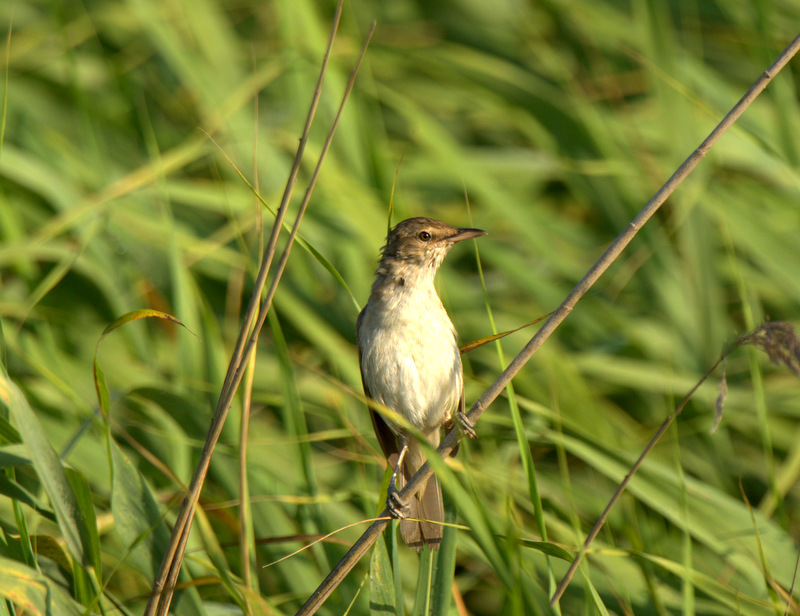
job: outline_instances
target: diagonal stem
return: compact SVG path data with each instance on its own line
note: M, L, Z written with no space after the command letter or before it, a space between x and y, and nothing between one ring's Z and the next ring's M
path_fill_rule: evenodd
M660 206L694 168L714 144L741 115L765 88L772 79L800 49L800 34L798 34L773 63L753 84L744 95L694 152L687 158L673 175L656 194L606 252L611 251L623 236L630 235L616 254L624 248L638 229ZM576 570L586 550L598 533L607 514L605 512L589 535L551 598L551 606L555 606L565 590ZM651 442L619 488L619 493L623 490L643 459L680 410L682 405L670 416ZM634 229L630 227L640 221ZM599 273L589 285L597 279ZM609 262L600 273L606 269Z
M745 94L706 138L688 157L611 244L539 330L485 392L472 406L467 416L472 422L476 421L572 310L575 305L616 259L637 233L705 156L708 151L752 103L772 79L800 49L800 33L786 48L777 59L756 81ZM313 614L391 522L387 519L374 522L357 541L316 590L298 612L298 616ZM427 462L408 482L399 495L404 500L416 494L433 472ZM454 429L447 434L438 449L438 453L444 458L448 457L461 438L460 430ZM561 594L555 595L551 601L554 606ZM380 517L388 516L389 512L385 508ZM576 569L579 560L577 556L573 564ZM569 581L561 581L565 588Z

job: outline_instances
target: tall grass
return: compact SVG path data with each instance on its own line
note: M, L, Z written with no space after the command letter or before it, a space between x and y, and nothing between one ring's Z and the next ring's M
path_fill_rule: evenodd
M249 509L244 531L253 553L242 552L239 458L242 399L237 398L210 467L172 608L178 614L295 612L357 536L382 507L382 462L361 395L353 332L358 303L366 300L394 187L395 220L423 214L490 231L479 245L487 301L471 247L456 247L439 275L439 289L464 342L518 326L553 310L589 265L796 33L800 9L794 2L662 3L366 2L347 2L300 181L308 180L369 22L379 24L301 229L303 240L339 271L342 285L309 250L295 247L256 355L246 453ZM117 2L1 2L4 136L0 153L0 267L4 409L0 413L0 591L3 613L141 613L203 441L258 265L261 223L272 220L227 159L244 172L274 211L294 153L326 40L334 3L128 0ZM323 605L323 614L420 613L423 605L444 614L547 613L548 596L611 494L658 426L729 343L767 318L799 323L800 122L796 59L718 145L514 381L513 398L498 400L480 420L478 434L440 474L455 523L436 568L388 536ZM741 348L726 361L728 398L719 428L712 435L717 382L704 385L635 477L560 603L561 614L779 614L795 611L800 459L800 382L752 349ZM468 401L474 400L529 337L522 331L464 355ZM110 393L108 414L101 413L92 374L94 351L107 324L140 308L170 313L187 328L154 318L128 323L104 337L97 359ZM333 538L265 568L318 537L342 528Z

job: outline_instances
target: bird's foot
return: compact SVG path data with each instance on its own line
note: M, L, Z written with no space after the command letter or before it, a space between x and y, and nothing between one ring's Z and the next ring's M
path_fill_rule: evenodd
M475 423L462 411L458 411L457 416L458 420L458 424L462 432L467 436L472 439L476 439L478 438L477 434L475 430Z
M403 440L400 452L388 484L387 493L386 506L392 516L397 519L405 519L410 513L410 505L400 497L400 493L397 488L397 480L403 466L403 461L408 450L407 442Z
M400 497L400 493L394 485L394 481L391 481L388 488L387 493L386 506L391 516L396 519L404 519L408 517L410 510L409 504Z

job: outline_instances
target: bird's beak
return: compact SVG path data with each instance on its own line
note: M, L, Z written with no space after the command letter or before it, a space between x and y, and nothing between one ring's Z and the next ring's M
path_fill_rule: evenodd
M475 238L480 236L487 235L487 232L481 229L471 228L461 228L456 230L455 234L448 237L447 241L454 243L469 239Z

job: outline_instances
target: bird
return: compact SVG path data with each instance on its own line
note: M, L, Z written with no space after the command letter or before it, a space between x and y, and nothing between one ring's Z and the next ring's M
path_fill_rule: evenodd
M473 426L466 417L462 366L455 329L434 287L435 275L447 254L456 243L487 234L484 230L472 228L455 228L440 221L424 217L414 217L399 223L388 233L367 303L357 318L356 331L362 382L366 398L400 415L435 449L439 444L441 427L451 428L455 418L467 435L476 438ZM438 550L443 534L444 513L441 488L434 474L408 503L401 500L398 494L405 484L427 461L423 449L413 432L370 407L370 413L377 440L393 471L387 494L387 507L393 516L401 519L400 532L405 543L418 551L424 546Z

